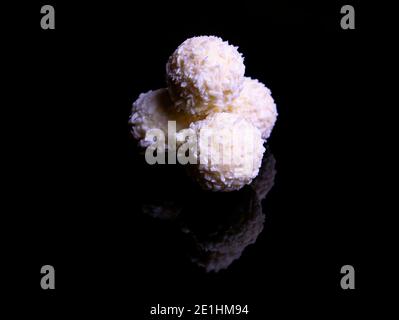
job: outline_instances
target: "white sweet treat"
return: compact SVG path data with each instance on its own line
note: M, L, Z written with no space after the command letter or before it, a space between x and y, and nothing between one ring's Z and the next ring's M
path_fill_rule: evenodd
M262 83L255 79L245 77L243 89L240 94L239 97L232 102L232 108L233 112L239 113L254 124L262 133L262 138L267 139L270 135L276 121L278 113L273 99L271 95L271 91Z
M176 132L182 129L188 127L191 121L189 117L180 112L178 112L174 109L167 89L163 88L153 91L151 90L145 93L140 94L140 95L133 105L129 122L131 129L132 136L138 141L141 147L146 147L152 143L145 140L146 134L150 129L158 128L163 131L167 143L168 125L168 121L176 120Z
M245 68L242 55L238 52L237 48L225 42L220 38L213 36L201 36L188 39L181 44L170 57L166 67L168 84L172 99L178 110L183 110L185 113L205 116L211 112L219 112L228 110L230 102L239 95L243 85Z
M230 191L237 190L248 184L257 176L265 149L263 146L264 141L261 137L261 133L256 127L243 117L233 113L216 113L209 115L206 119L191 123L190 127L195 132L197 139L197 144L191 147L191 151L196 159L196 165L190 166L191 172L204 189L215 191Z

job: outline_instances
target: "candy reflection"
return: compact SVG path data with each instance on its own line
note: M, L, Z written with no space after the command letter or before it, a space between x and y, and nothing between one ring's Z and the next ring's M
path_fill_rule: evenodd
M245 248L249 245L254 243L263 229L265 216L262 212L261 204L255 192L250 188L245 188L237 192L226 194L205 194L200 197L198 205L187 211L182 222L182 231L186 233L192 244L190 254L192 262L203 268L208 272L213 271L217 272L230 266L232 262L240 257Z
M265 215L262 211L262 201L266 196L273 186L276 173L275 166L275 159L271 153L267 153L263 160L259 176L249 185L238 191L227 193L216 193L203 191L189 185L186 180L183 189L174 192L159 184L151 193L149 197L143 199L142 210L145 214L160 220L172 220L183 233L186 240L185 250L192 262L207 272L216 272L228 268L235 260L239 259L246 248L250 245L255 243L264 228Z

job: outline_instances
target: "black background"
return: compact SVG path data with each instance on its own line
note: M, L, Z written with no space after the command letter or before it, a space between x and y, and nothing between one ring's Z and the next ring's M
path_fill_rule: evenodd
M301 5L266 1L262 6L249 0L241 4L223 3L183 4L129 3L87 4L53 1L56 13L56 30L40 30L40 8L44 3L14 6L20 16L7 34L6 63L10 69L7 82L8 109L17 120L5 137L12 154L6 171L8 187L5 196L11 203L7 210L13 232L4 242L10 255L5 278L16 291L9 291L9 296L27 301L13 311L28 311L53 319L65 314L94 316L108 314L117 319L124 317L148 319L150 305L225 304L249 304L250 319L281 318L296 315L318 319L330 315L348 318L372 310L377 278L373 276L376 253L382 254L375 244L378 231L374 219L379 209L373 200L378 172L373 134L374 124L375 105L372 101L373 84L369 81L374 53L370 47L370 39L374 37L364 6L356 1L356 30L340 29L340 9L343 3ZM140 93L165 86L165 64L169 55L184 39L196 35L217 35L239 47L245 58L246 75L264 82L272 91L280 115L268 144L276 159L277 174L274 187L263 204L266 215L265 227L256 244L247 248L241 258L228 269L216 274L206 274L189 263L182 254L180 239L173 226L160 224L142 215L140 209L145 181L169 190L181 190L180 179L165 180L165 168L150 170L144 166L130 138L127 122L131 105ZM356 290L345 291L340 288L340 267L346 264L354 265L356 272ZM40 267L46 264L54 265L56 272L56 291L40 289Z

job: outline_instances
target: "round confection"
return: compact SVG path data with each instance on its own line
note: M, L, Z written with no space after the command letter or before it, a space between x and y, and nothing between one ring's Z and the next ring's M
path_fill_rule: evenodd
M277 112L276 105L271 95L271 91L262 83L257 80L245 77L243 88L238 98L232 102L232 111L240 114L250 121L261 131L263 139L267 139L270 135L276 121L278 113Z
M212 112L219 112L228 110L230 102L239 95L243 85L245 68L242 55L238 52L237 47L230 45L219 37L211 36L201 36L188 39L181 44L170 57L166 67L168 84L171 96L176 108L190 114L204 116Z
M197 143L191 149L192 154L196 157L196 165L190 166L190 169L196 179L204 189L214 191L229 191L238 190L250 182L257 176L265 149L263 146L264 141L261 137L261 133L254 125L244 118L234 113L217 113L209 115L206 119L191 123L190 128L195 132L197 139Z
M138 141L141 147L148 147L152 142L145 139L147 132L151 129L158 129L162 130L165 136L165 142L167 142L168 130L168 121L176 121L176 131L183 129L188 127L191 121L189 117L181 112L177 112L173 107L167 88L164 88L152 91L153 90L140 94L137 100L133 104L133 105L129 122L131 129L132 136Z

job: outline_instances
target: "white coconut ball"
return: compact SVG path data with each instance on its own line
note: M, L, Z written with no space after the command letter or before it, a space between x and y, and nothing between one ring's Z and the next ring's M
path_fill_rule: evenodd
M191 121L189 117L181 112L177 112L173 107L167 88L163 88L153 91L151 90L145 93L140 94L140 95L133 105L129 122L131 129L132 136L138 141L141 147L147 147L153 142L145 140L146 135L149 130L156 128L162 130L165 136L165 142L167 142L168 130L168 121L176 121L176 131L183 129L188 127Z
M269 137L274 126L278 115L276 105L271 95L271 91L262 83L257 80L246 77L244 81L244 85L239 97L232 102L232 111L241 115L250 121L261 131L263 140Z
M204 116L212 112L219 112L228 110L230 102L239 95L243 85L245 68L242 55L238 52L237 47L230 45L225 41L218 37L212 36L200 36L185 40L175 51L170 57L166 67L168 84L172 99L178 110L181 110L189 114Z
M194 155L197 164L190 167L191 171L196 179L204 189L215 191L230 191L237 190L248 184L257 176L265 149L263 146L264 141L261 137L261 133L254 125L244 118L234 113L217 113L209 115L206 119L192 123L190 127L195 132L197 140L197 144L192 146L190 150Z

